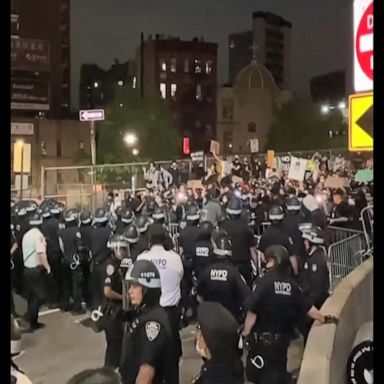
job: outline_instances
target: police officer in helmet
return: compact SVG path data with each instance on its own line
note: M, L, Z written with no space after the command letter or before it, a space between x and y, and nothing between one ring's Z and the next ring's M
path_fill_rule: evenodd
M204 301L217 302L221 303L233 316L239 323L243 321L244 317L244 305L246 300L251 292L244 279L237 269L230 263L233 252L233 247L229 237L226 233L222 232L217 234L214 240L214 244L213 253L216 260L204 269L201 273L198 280L197 286L198 302Z
M214 229L213 224L209 221L204 221L198 224L198 228L199 230L196 243L195 244L195 250L192 261L192 266L195 277L198 278L203 270L213 262L213 245L211 239L212 233Z
M304 296L295 280L291 276L291 265L288 251L281 245L272 245L265 250L265 254L267 272L261 279L249 298L247 305L248 311L244 325L243 334L246 338L246 344L249 349L246 364L246 374L248 381L258 384L287 384L292 382L287 370L287 352L290 340L294 327L298 325L302 318L306 314L321 323L337 323L337 319L332 316L325 316L316 309Z
M143 214L136 219L136 223L137 229L139 233L139 239L137 245L137 250L138 254L140 254L145 251L149 249L148 231L149 227L153 222L147 215Z
M129 207L125 207L121 209L120 216L120 223L118 228L116 225L115 233L118 234L123 234L126 228L134 222L135 217L133 212Z
M233 246L231 262L237 268L244 278L250 288L252 285L252 274L251 257L257 264L256 241L253 232L245 221L241 217L242 208L240 199L236 197L232 197L226 210L229 217L230 218L221 223L220 228L228 234Z
M324 245L324 234L320 227L313 226L310 230L304 231L302 235L305 245L306 255L303 268L299 276L300 283L304 296L319 310L329 295L330 282L329 281L329 273ZM310 318L307 317L302 330L305 342L313 322Z
M282 206L278 205L272 205L269 211L268 216L271 223L270 227L264 231L260 239L258 247L259 251L264 254L266 250L269 246L276 245L281 245L288 251L290 258L293 272L296 276L298 273L298 266L297 259L295 255L295 250L293 246L293 242L292 238L288 235L282 226L282 222L285 215Z
M116 219L114 223L114 232L117 234L122 234L124 230L124 224L122 220L122 214L124 210L124 207L120 205L121 206L116 207L115 212Z
M121 360L119 370L124 384L146 383L151 384L173 384L179 382L174 370L174 358L173 353L175 349L168 317L166 312L159 304L161 293L160 274L154 264L147 260L137 260L128 271L125 278L130 305L131 318L128 324L128 328L124 335Z
M164 246L165 250L169 250L173 249L173 242L171 237L168 231L168 227L166 225L166 216L165 212L164 207L156 206L152 215L153 223L162 225L166 232L166 236ZM150 231L151 225L149 228L149 233Z
M123 295L122 297L123 270L125 273L127 269L121 268L121 261L128 256L128 243L122 235L114 234L108 242L108 248L112 249L111 255L106 264L104 287L104 296L108 302L104 314L106 321L104 329L106 337L107 346L105 354L105 360L104 365L116 368L120 365L121 349L123 334L123 312L122 305Z
M124 239L128 242L128 256L132 262L136 261L138 255L142 253L143 251L138 245L140 235L136 225L134 224L130 224L125 230L123 234Z
M92 258L91 265L91 274L90 279L91 279L92 303L92 308L95 309L103 303L104 293L104 282L105 266L110 253L107 245L108 241L111 236L111 229L108 225L108 212L103 208L98 208L95 212L93 220L94 228L91 234L91 254Z

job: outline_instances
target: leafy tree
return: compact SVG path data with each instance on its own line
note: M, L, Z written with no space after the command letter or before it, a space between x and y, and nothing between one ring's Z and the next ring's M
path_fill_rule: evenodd
M146 99L142 100L136 91L122 87L117 93L114 101L105 110L106 116L106 120L97 126L97 164L116 163L123 163L156 160L167 160L180 155L181 147L181 138L173 122L167 105L159 99L157 100ZM132 148L129 148L124 141L124 137L127 132L133 133L137 136L138 140L136 147L139 151L139 155L135 157L132 153Z
M339 111L334 112L324 116L320 113L319 106L314 104L309 101L298 99L293 99L275 111L275 119L271 127L268 135L266 149L273 149L277 151L312 150L335 148L346 148L347 144L346 125ZM331 139L329 131L334 132Z

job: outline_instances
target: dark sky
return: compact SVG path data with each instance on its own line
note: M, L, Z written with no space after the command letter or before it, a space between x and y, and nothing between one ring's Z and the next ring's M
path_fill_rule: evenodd
M74 104L78 104L78 87L81 63L96 63L107 69L116 57L123 61L134 57L136 47L139 45L140 33L151 34L161 33L179 36L184 39L191 39L195 36L204 36L205 40L219 43L218 71L220 84L226 82L228 75L228 33L251 29L252 12L257 10L273 12L292 22L292 88L300 95L309 96L309 81L310 77L338 69L347 69L348 88L350 82L352 63L352 0L72 0L71 8L72 36L72 99Z

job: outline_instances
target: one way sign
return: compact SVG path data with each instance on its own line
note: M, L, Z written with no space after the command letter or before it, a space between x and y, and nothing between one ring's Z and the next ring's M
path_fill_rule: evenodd
M93 110L80 110L79 113L79 117L80 121L102 121L105 119L104 110L102 109L95 109Z
M351 95L349 98L349 151L373 151L373 93L361 93L359 94Z

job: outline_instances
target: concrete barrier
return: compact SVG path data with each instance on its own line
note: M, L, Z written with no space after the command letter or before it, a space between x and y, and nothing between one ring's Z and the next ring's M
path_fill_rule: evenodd
M355 339L356 334L363 324L373 319L373 258L370 258L358 267L342 281L321 308L321 312L325 314L333 314L341 320L337 326L333 324L322 325L315 323L310 332L305 350L298 380L298 384L346 384L346 364Z

